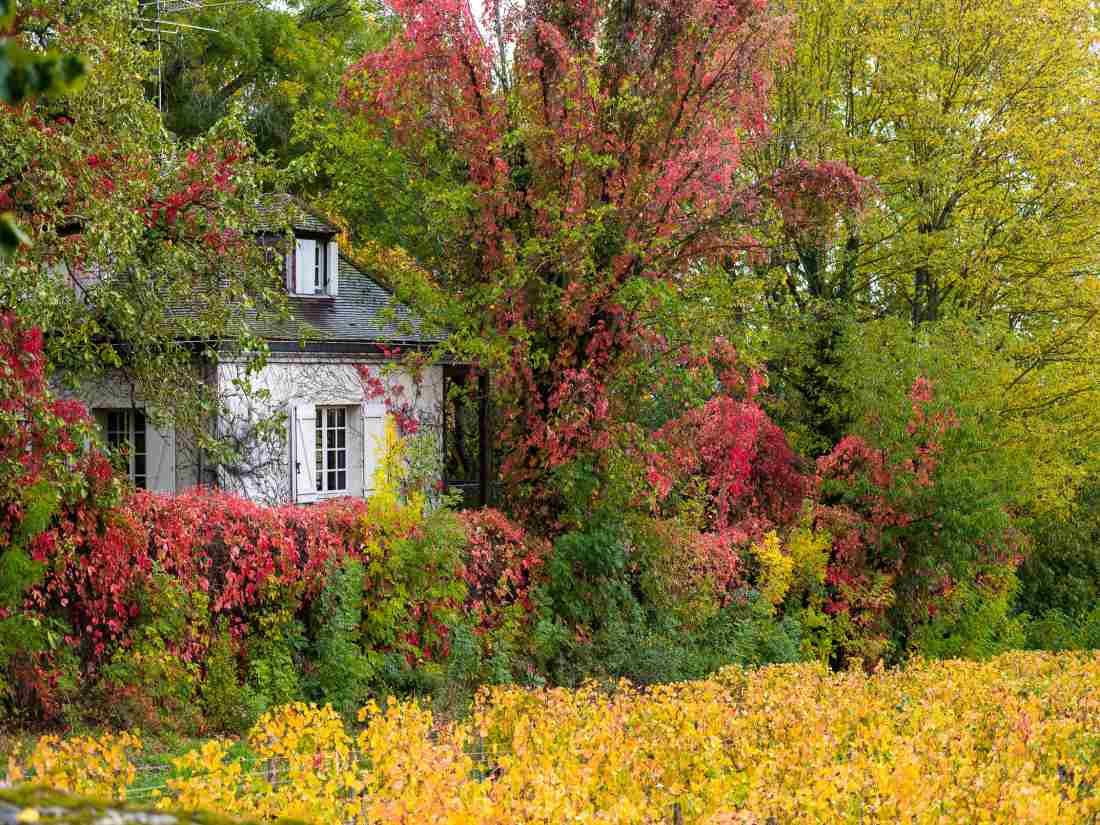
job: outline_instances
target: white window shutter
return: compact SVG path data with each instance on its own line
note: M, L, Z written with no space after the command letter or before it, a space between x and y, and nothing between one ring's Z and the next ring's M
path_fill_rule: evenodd
M176 492L175 429L171 427L161 430L147 423L146 428L147 460L148 473L147 478L148 489L158 492L171 493Z
M296 282L295 264L296 256L294 251L290 251L285 254L284 271L284 277L286 288L289 293L294 293L296 288L295 280Z
M290 456L291 465L290 470L293 497L295 502L300 503L314 502L319 498L316 486L316 406L308 403L295 403L290 406L289 417L290 441L291 445Z
M314 249L315 241L300 238L296 240L295 261L295 293L300 294L314 294L315 290L314 255Z
M375 490L375 473L380 463L384 451L386 414L384 405L373 403L364 403L362 407L363 439L364 497L368 497Z
M332 240L326 244L327 264L327 269L329 281L328 294L335 297L338 293L338 245L336 241Z

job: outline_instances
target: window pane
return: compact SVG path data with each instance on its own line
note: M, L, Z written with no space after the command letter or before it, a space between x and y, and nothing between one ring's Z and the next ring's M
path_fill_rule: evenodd
M127 416L125 411L108 411L107 418L107 438L108 446L115 449L126 444L128 440Z
M315 447L317 458L317 490L324 492L341 492L347 490L347 409L342 407L318 407L317 412L317 435Z
M314 263L316 293L323 293L327 292L328 281L326 267L325 243L318 241L314 243L315 258Z
M144 455L146 451L146 424L144 414L140 411L134 411L134 418L135 423L133 435L133 442L135 454L139 453Z
M314 461L315 465L315 484L317 492L323 489L324 470L323 461L323 439L324 435L323 426L323 417L319 414L316 419L315 436L315 457Z
M132 436L133 440L133 479L135 486L142 489L146 488L147 466L146 433L146 423L144 413L140 411L134 411L132 416L134 424Z

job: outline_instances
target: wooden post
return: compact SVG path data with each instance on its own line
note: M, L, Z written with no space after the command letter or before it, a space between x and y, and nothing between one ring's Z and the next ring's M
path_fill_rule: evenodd
M679 802L675 802L673 806L673 825L683 825L683 817L681 808Z

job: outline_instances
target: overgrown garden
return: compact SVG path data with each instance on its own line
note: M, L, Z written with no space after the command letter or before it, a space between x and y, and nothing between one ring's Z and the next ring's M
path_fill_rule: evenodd
M369 701L401 697L373 726L426 726L423 706L446 718L498 712L472 702L483 685L494 702L607 744L615 732L589 725L588 704L628 716L659 741L670 703L692 705L730 741L748 746L724 696L775 678L768 704L803 690L865 692L895 738L866 746L890 751L913 726L988 723L1003 696L994 672L1037 686L1065 661L1096 683L1086 659L1010 656L992 664L936 664L941 659L987 659L1017 649L1076 650L1100 647L1098 237L1095 11L1083 0L1018 3L721 0L486 2L477 18L465 1L296 2L204 11L192 21L216 30L156 45L140 36L135 2L0 2L1 46L83 57L83 87L0 102L0 208L17 227L0 264L0 702L14 730L141 729L154 735L243 735L293 702L332 706L332 737ZM342 227L341 240L446 339L429 357L461 359L490 377L497 490L493 508L465 511L410 467L408 422L392 421L374 496L268 509L209 489L161 497L125 485L86 412L51 387L121 370L158 420L192 433L215 465L232 451L203 426L221 405L193 370L231 354L262 365L267 353L248 320L286 312L279 273L251 238L260 192L291 187ZM1018 760L1034 758L1036 811L1069 817L1094 785L1089 736L1012 694L1013 725L941 768L1022 781ZM714 799L682 776L690 816L722 816L731 799L763 823L797 801L826 812L932 810L913 784L935 748L924 740L866 787L839 773L828 797L768 796L776 755L722 772ZM424 786L476 808L527 804L468 784L467 741L424 740L437 771ZM536 733L502 717L479 734L515 743ZM790 764L821 767L820 756L783 739ZM604 695L621 678L641 687L697 679L693 685ZM982 697L973 719L960 707L970 678ZM921 664L864 681L858 674L919 659ZM728 666L802 663L750 676ZM614 763L620 780L638 767L637 753ZM1049 721L1051 750L1026 732ZM940 787L940 806L976 804ZM115 272L72 286L72 272ZM262 812L234 796L229 813ZM1035 694L1065 699L1044 681Z

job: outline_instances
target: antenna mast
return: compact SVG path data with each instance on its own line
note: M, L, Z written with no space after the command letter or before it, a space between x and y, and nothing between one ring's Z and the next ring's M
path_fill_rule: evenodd
M164 65L162 39L164 35L180 35L189 31L219 32L218 29L198 25L180 20L179 16L187 16L214 8L256 4L260 0L143 0L139 5L139 15L136 19L140 30L155 35L157 52L157 103L159 111L164 112L163 67Z

